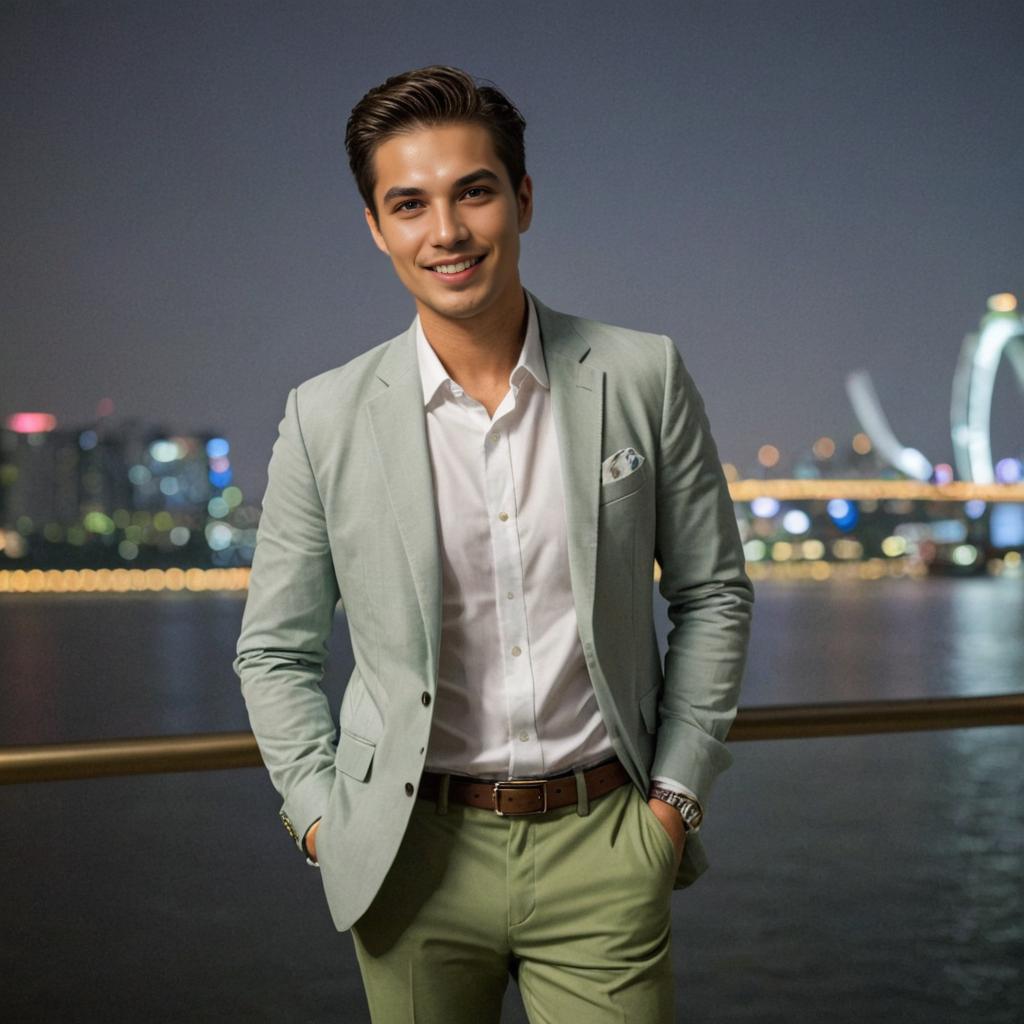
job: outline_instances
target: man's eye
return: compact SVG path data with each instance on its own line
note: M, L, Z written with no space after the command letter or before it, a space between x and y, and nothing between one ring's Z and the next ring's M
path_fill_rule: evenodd
M396 212L404 212L412 207L420 201L418 200L408 200L399 204L396 208Z
M480 195L485 195L488 191L485 187L473 187L468 189L467 189L464 195L469 198L476 198ZM473 195L474 192L478 195Z

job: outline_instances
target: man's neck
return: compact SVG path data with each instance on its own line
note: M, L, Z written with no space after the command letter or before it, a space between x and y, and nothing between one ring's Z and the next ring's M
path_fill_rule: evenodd
M508 379L520 356L528 323L528 307L525 291L519 286L511 293L509 301L497 302L477 317L466 320L446 318L423 306L418 310L423 331L445 369L454 381L471 393L508 385Z

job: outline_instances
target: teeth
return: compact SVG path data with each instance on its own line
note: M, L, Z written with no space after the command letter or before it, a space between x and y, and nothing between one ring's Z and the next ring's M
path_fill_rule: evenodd
M453 264L436 266L430 269L443 274L453 274L461 272L465 270L479 262L479 258L468 260Z

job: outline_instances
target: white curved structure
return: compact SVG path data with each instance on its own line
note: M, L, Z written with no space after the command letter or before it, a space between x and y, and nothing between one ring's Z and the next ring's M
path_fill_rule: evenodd
M883 411L869 373L863 369L849 374L846 379L847 393L863 431L867 434L880 457L910 478L925 481L930 479L933 469L928 459L918 450L903 445L895 436Z
M961 479L979 483L994 483L995 475L991 450L990 431L992 396L997 373L1004 353L1014 370L1022 393L1024 395L1024 321L1016 310L1016 305L1011 296L996 296L989 300L990 312L983 318L980 333L965 336L953 382L951 409L952 438L957 472Z
M957 474L962 481L987 484L995 483L990 430L992 397L997 372L1004 355L1012 366L1021 390L1024 395L1024 321L1018 311L1015 297L1006 293L993 296L988 300L989 311L982 320L980 332L965 337L954 376L951 400L952 438ZM867 371L861 370L848 375L846 381L847 392L858 420L881 458L908 477L926 481L932 476L932 465L922 453L899 442L889 425Z

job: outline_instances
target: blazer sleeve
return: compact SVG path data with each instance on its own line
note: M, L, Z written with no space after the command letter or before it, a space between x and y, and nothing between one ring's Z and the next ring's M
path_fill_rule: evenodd
M668 603L670 625L652 775L676 779L694 791L705 810L713 781L733 760L724 742L735 715L747 651L754 593L745 569L745 559L732 501L702 399L671 338L664 337L666 365L665 388L657 466L655 555L661 570L659 590Z
M335 611L340 595L331 555L324 510L303 438L299 418L297 388L289 392L268 468L268 480L258 527L247 596L233 667L240 682L251 726L272 783L284 801L280 815L300 850L309 826L324 813L334 776L335 728L327 697L321 687Z

